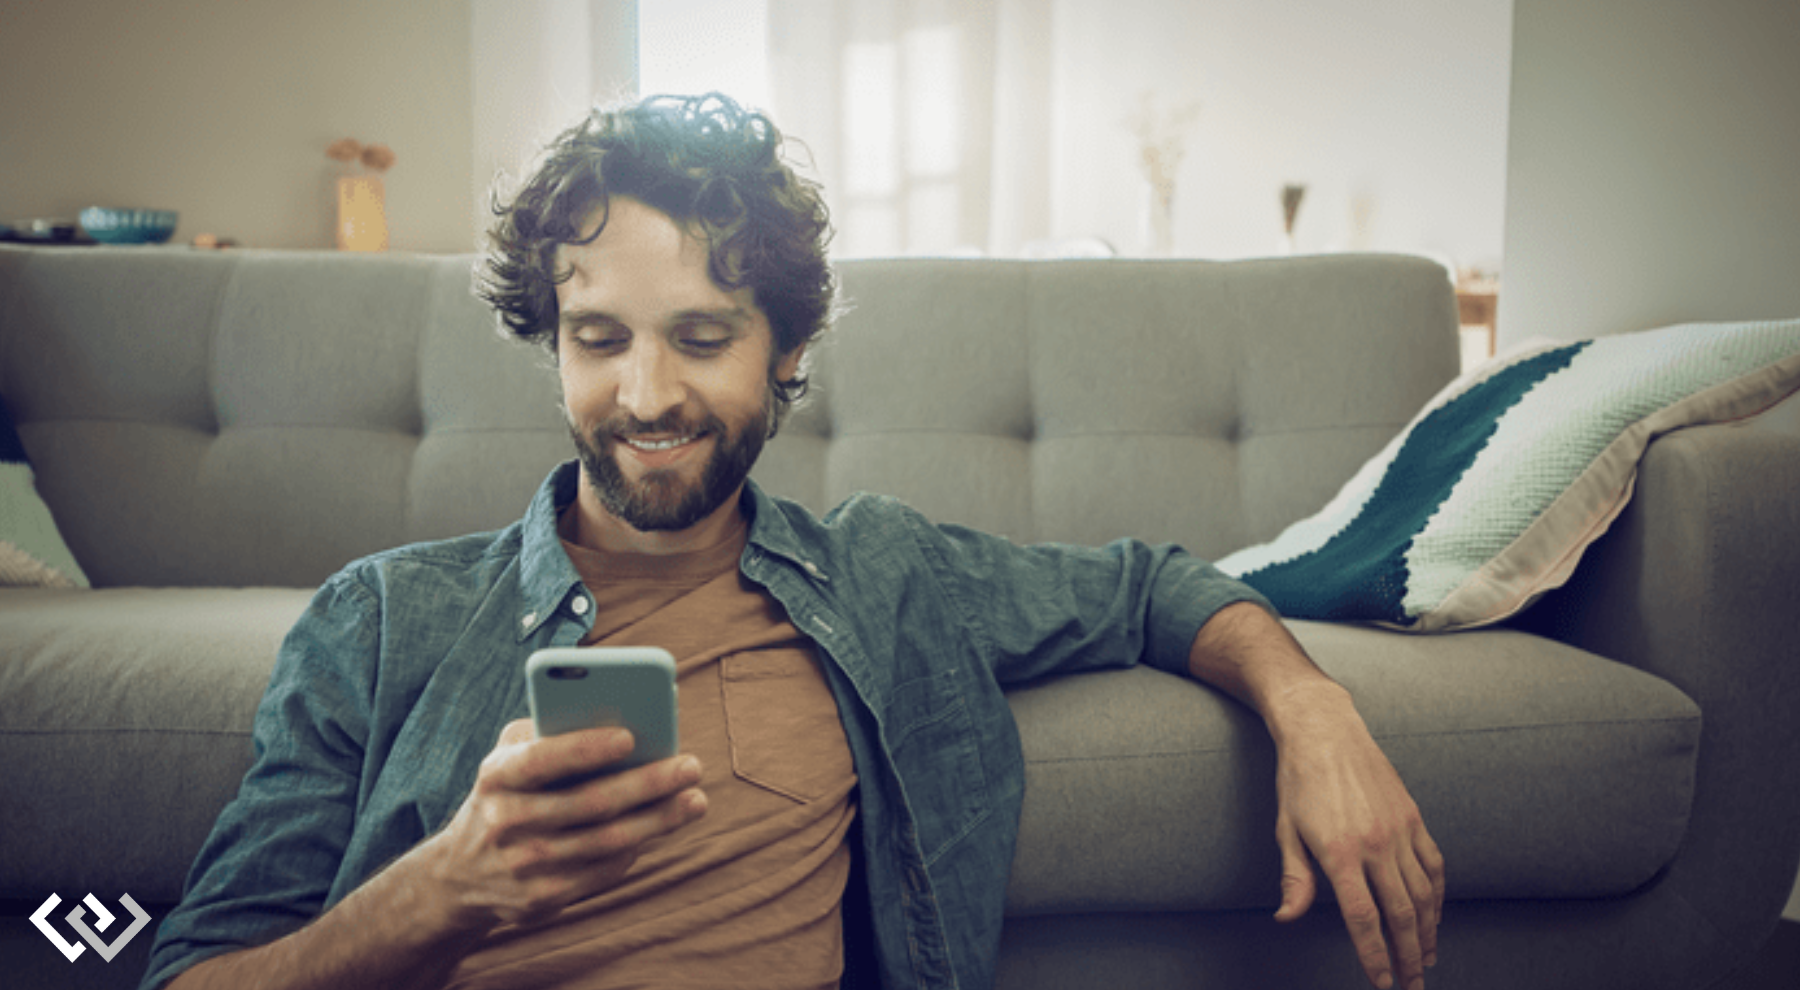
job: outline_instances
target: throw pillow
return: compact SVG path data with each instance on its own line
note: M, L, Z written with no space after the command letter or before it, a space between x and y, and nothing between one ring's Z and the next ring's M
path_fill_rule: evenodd
M1268 597L1288 617L1340 621L1369 621L1413 632L1449 631L1500 622L1567 580L1585 548L1604 532L1632 495L1638 460L1653 437L1680 427L1748 418L1800 390L1800 320L1733 324L1690 324L1539 348L1495 360L1448 385L1387 447L1361 469L1318 514L1294 524L1270 543L1241 550L1216 563Z
M35 586L68 587L85 586L89 583L59 533L49 510L37 493L33 474L4 403L0 401L0 586Z

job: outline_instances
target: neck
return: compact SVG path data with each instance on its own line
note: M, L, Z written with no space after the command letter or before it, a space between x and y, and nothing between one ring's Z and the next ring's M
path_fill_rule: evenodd
M743 523L739 505L745 491L742 487L709 515L684 530L641 531L613 515L603 506L587 481L584 473L575 506L574 532L570 538L578 545L605 552L662 555L685 553L712 548L730 538Z

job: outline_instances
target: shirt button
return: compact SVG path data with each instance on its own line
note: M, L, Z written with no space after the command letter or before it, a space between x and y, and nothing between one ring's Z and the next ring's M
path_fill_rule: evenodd
M534 611L525 615L521 621L522 627L528 628L535 624L538 616Z
M576 596L571 603L571 610L578 616L583 616L589 611L589 600L583 596Z

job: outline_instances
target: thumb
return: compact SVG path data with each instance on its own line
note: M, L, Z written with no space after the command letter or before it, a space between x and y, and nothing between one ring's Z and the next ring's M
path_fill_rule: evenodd
M511 745L528 742L536 738L535 727L530 719L517 719L506 724L500 734L496 747Z
M1314 900L1316 889L1315 877L1309 863L1308 855L1295 828L1287 816L1281 815L1277 823L1277 839L1282 859L1282 902L1274 917L1277 922L1290 922L1303 916L1310 908Z

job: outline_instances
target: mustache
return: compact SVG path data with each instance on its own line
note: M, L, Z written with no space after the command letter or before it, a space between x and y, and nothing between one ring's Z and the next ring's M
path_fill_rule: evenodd
M693 421L673 411L653 421L644 421L628 414L614 416L596 425L593 431L594 438L602 440L613 437L628 438L653 434L698 436L703 433L715 433L722 434L726 432L723 422L715 416L706 416Z

